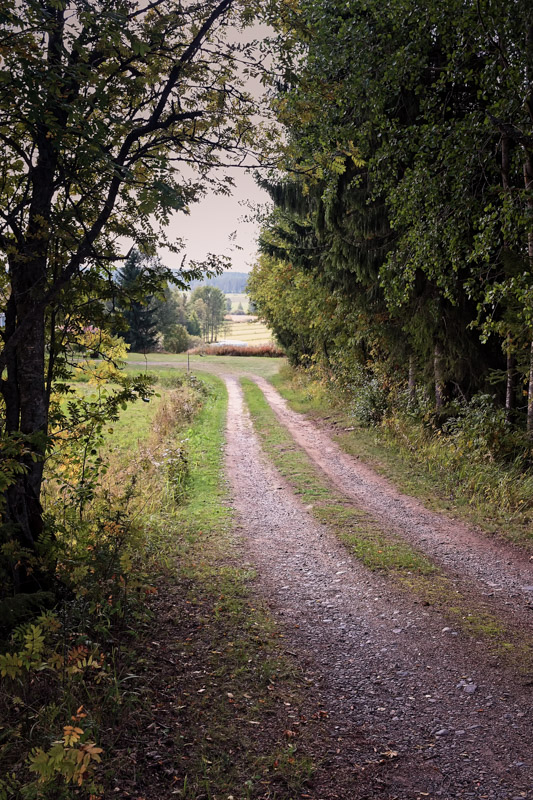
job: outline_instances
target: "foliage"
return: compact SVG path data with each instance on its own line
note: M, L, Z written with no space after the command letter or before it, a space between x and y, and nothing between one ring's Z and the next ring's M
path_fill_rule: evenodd
M350 407L354 417L360 424L371 426L380 424L390 408L389 399L378 377L361 370L353 370L351 377L350 394L352 399Z
M113 266L122 260L125 239L144 256L153 256L162 245L177 253L183 244L164 233L172 214L183 213L210 188L227 193L232 179L213 169L224 164L254 162L271 138L253 118L257 104L244 89L247 76L259 69L255 43L234 35L251 23L255 8L238 0L214 0L182 7L168 0L140 7L128 2L41 3L36 0L22 0L15 10L7 10L0 17L1 66L0 71L0 264L3 270L1 312L6 315L0 359L3 435L26 437L18 468L4 495L4 519L25 551L34 551L44 532L41 499L42 478L51 422L49 412L54 383L66 381L83 332L89 325L103 331L113 329L113 304L117 291ZM225 261L210 255L203 264L194 264L176 274L165 268L145 270L131 293L131 303L162 293L168 281L186 288L190 278L216 274ZM23 564L15 581L22 587L29 579Z
M432 394L437 405L467 401L477 393L497 392L496 402L522 426L525 420L523 401L524 378L531 374L531 264L533 241L531 218L533 102L531 92L532 9L524 2L486 7L451 2L422 8L407 0L386 5L305 0L279 17L273 43L279 69L273 106L286 129L283 170L261 181L275 203L274 213L263 221L260 258L250 280L251 296L296 365L322 362L345 386L367 371L371 382L363 382L357 399L367 420L373 417L373 394L392 391L398 397L411 372L411 394ZM528 431L533 432L533 379L530 383ZM376 415L382 416L381 400L376 396Z

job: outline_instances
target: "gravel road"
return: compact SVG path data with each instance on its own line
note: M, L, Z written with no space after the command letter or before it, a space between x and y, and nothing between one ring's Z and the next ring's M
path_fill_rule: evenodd
M376 474L372 469L346 453L310 420L290 409L286 402L270 384L259 376L256 381L278 417L317 466L326 474L335 487L371 514L388 530L399 535L444 567L450 575L459 579L467 578L476 585L484 600L502 608L505 613L520 619L521 624L531 631L533 627L533 562L528 555L507 544L491 538L472 527L429 510L419 501L401 493L385 478Z
M299 653L301 667L322 698L324 712L329 715L330 745L320 753L320 767L308 796L316 800L410 799L421 798L512 800L533 797L532 772L531 680L508 673L495 659L486 659L483 647L453 630L439 614L396 591L386 579L359 564L327 529L313 519L263 455L243 402L237 378L226 376L229 404L227 432L227 471L247 558L257 568L257 587L283 625L288 649ZM468 574L490 592L501 593L525 610L531 597L531 566L517 554L481 538L475 531L426 510L418 502L400 495L386 481L344 454L322 431L289 410L279 396L266 382L256 379L281 420L336 485L372 513L452 569Z

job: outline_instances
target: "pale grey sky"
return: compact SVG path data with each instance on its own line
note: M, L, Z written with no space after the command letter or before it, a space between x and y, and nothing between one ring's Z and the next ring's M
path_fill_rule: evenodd
M263 204L269 201L268 195L256 185L251 174L237 169L229 173L234 175L235 186L231 196L215 195L211 193L198 203L191 206L189 216L179 213L175 214L169 233L185 240L186 244L183 252L178 255L166 252L161 254L163 262L169 267L179 269L183 255L187 255L187 260L203 260L208 253L230 256L232 263L231 271L248 272L253 265L256 256L259 227L257 223L242 220L246 216L251 217L251 213L244 203L249 202ZM235 240L230 238L235 231Z
M184 240L185 246L181 254L174 254L166 252L160 254L165 265L179 270L184 253L188 260L202 261L210 253L229 256L232 261L231 271L247 272L253 267L257 252L257 239L259 232L259 224L242 220L245 216L250 217L252 213L245 203L264 204L271 202L269 196L256 185L252 175L243 169L228 170L236 183L231 196L216 195L211 193L198 203L191 205L189 215L176 213L169 228L168 233ZM236 34L239 42L246 43L266 37L272 33L269 27L259 22ZM258 78L248 77L245 84L247 90L258 102L258 113L264 90ZM235 239L230 238L235 231Z

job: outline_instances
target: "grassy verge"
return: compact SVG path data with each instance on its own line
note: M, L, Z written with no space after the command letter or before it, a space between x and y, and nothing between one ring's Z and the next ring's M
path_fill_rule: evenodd
M344 451L361 459L395 483L400 490L418 497L430 508L460 517L482 527L487 531L533 552L533 531L531 525L533 502L533 479L512 466L508 467L493 461L487 456L483 463L473 459L469 453L453 452L442 438L435 437L419 423L400 417L386 419L381 426L365 427L357 424L342 398L331 396L326 385L284 366L279 373L269 379L295 411L306 414L319 421L325 421L332 430L331 435Z
M302 713L302 682L293 664L282 654L280 634L266 611L249 592L254 573L240 564L238 546L231 534L231 518L223 476L223 427L225 419L225 391L217 380L209 376L208 382L217 389L187 434L191 471L187 502L176 509L161 535L170 558L168 572L158 583L158 596L152 601L156 624L149 634L154 647L144 654L141 680L136 682L137 691L148 691L149 703L140 711L136 726L146 730L153 723L154 739L165 738L165 749L154 746L155 757L146 756L146 738L139 739L139 747L128 753L137 765L136 790L150 786L153 796L171 786L178 797L291 797L302 790L314 767L301 742L307 718ZM126 774L119 785L127 790L129 783Z
M20 627L0 648L0 800L15 798L142 797L148 800L174 795L185 798L292 798L300 794L315 768L306 743L323 721L293 661L283 652L283 637L252 592L253 571L242 565L238 545L231 536L232 521L223 476L223 432L226 397L222 383L206 375L199 386L174 373L159 376L161 398L133 408L148 415L147 434L139 443L136 414L129 408L114 426L108 454L109 467L101 481L100 494L81 515L62 512L57 573L65 583L66 596L57 608Z
M327 525L344 542L351 552L369 568L383 572L401 588L413 594L424 604L435 608L465 633L485 640L494 652L512 657L513 662L523 668L530 668L533 662L532 642L524 640L522 632L516 631L493 614L481 600L475 603L459 590L439 567L424 554L401 539L384 530L375 519L342 496L328 484L327 480L314 466L303 450L297 445L289 433L278 421L260 389L250 380L242 379L241 383L252 419L263 446L277 468L319 522Z

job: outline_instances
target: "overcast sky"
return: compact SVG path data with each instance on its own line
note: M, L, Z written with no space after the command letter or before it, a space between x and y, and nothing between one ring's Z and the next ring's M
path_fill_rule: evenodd
M184 250L181 254L161 253L163 263L168 267L180 269L184 253L189 260L201 261L210 253L229 256L232 261L231 271L248 272L253 267L257 252L257 239L259 232L259 224L250 221L246 222L243 218L253 216L247 203L263 205L270 202L268 195L256 185L252 175L244 170L239 168L228 171L236 183L231 196L209 194L201 202L191 205L190 214L176 213L168 231L170 235L184 240L185 244ZM238 40L243 43L263 38L273 32L265 25L257 23L236 35ZM264 89L256 78L247 78L246 88L259 103ZM232 233L237 234L232 241Z
M246 205L247 201L264 204L269 201L268 195L255 184L252 175L242 170L235 170L229 174L234 174L235 186L231 196L225 196L210 194L202 201L191 206L189 216L182 213L175 214L168 233L186 241L184 252L189 260L203 260L209 252L219 255L228 255L232 261L231 271L248 272L253 265L256 255L259 227L257 223L244 221L243 217L251 217L251 212ZM169 267L179 269L183 254L166 253L161 253L163 262ZM235 239L230 238L236 233Z

